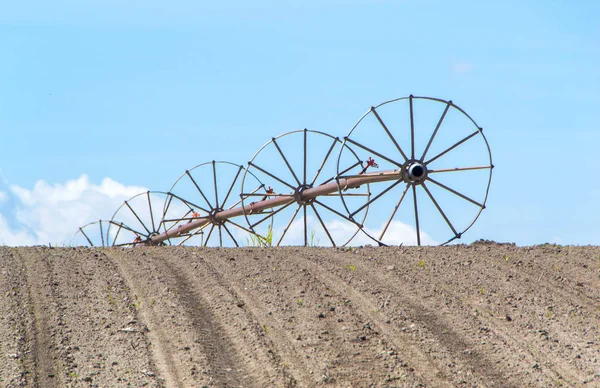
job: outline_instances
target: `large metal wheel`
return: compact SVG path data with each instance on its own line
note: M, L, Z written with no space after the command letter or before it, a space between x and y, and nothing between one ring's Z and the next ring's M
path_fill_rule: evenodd
M260 240L261 236L255 236L253 231L246 227L244 220L224 219L219 220L214 217L217 213L240 206L241 202L238 193L244 166L224 161L211 161L196 166L184 172L175 182L169 191L174 197L183 201L193 210L179 218L166 219L165 223L170 227L178 227L199 218L207 218L209 222L195 230L171 239L172 244L185 245L217 246L221 247L245 245L247 241ZM248 180L255 189L255 193L265 194L264 186L254 175L249 175Z
M106 246L133 246L147 244L152 245L150 241L152 237L178 227L175 223L164 220L187 218L194 210L185 202L169 193L158 191L148 191L136 195L125 201L114 213L108 225ZM171 240L167 239L162 245L172 245Z
M493 167L491 152L483 131L468 114L449 100L412 96L391 100L373 107L362 116L344 139L344 145L352 146L357 152L364 152L376 160L380 170L386 170L386 181L371 185L372 196L366 204L371 207L369 219L362 230L373 240L383 245L427 245L446 244L461 237L475 222L485 207L488 196ZM350 219L355 219L362 209L351 202L344 191L340 191L343 203ZM344 172L344 153L348 152L346 147L341 147L337 170L339 179L355 176Z
M95 222L91 222L79 228L72 239L69 245L74 246L101 247L105 247L108 246L108 228L111 221L104 220L100 220Z
M360 231L361 222L356 222L347 217L335 185L335 156L342 147L346 147L346 154L340 158L340 167L347 173L359 173L363 168L363 163L355 153L342 143L340 139L322 132L304 129L290 132L271 139L251 159L242 178L242 191L241 196L245 217L250 229L260 236L266 236L266 240L262 241L263 245L344 246ZM346 198L349 203L358 206L369 200L369 188L366 184ZM303 191L333 182L334 187L331 193L308 199L303 196ZM254 183L249 180L249 176L255 176L268 185L267 194L256 193ZM257 210L264 201L281 199L281 206ZM368 206L362 209L354 219L363 220L367 216Z

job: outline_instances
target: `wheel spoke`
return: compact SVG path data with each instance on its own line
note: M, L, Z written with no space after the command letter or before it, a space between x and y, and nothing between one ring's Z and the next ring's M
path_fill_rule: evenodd
M424 163L427 165L444 155L455 148L467 141L475 136L481 132L477 130L473 132L473 133L456 143L452 146L447 149L426 162Z
M179 222L184 221L193 221L194 219L193 217L187 218L187 216L193 211L191 210L190 210L186 213L185 213L183 217L174 219L164 219L160 222L159 226L159 230L161 224L165 232L167 232L173 229ZM171 223L171 224L168 228L166 227L167 223Z
M169 195L171 193L168 193L168 199L167 200L163 210L163 218L165 217L168 212L169 209L172 202L173 195ZM189 207L189 205L185 204Z
M203 235L204 233L204 229L210 225L212 225L207 223L207 224L204 225L195 230L194 233L188 234L186 238L181 241L178 245L181 246L187 241L192 238L198 235ZM201 241L201 245L204 245L203 242L204 241Z
M230 210L238 205L242 202L244 198L247 198L251 196L260 196L258 195L264 196L264 194L255 194L262 188L264 188L264 184L261 184L261 185L249 193L241 193L240 196L240 200L239 200L234 204L227 209L228 210Z
M447 172L466 171L473 170L492 169L494 165L490 165L488 166L481 166L463 167L451 168L443 169L429 170L428 173L442 173Z
M148 203L150 215L152 227L152 231L156 231L153 214L151 202L150 193L148 190L147 195Z
M285 228L276 246L280 246L280 245L288 230L291 226L299 211L300 207L300 204L296 209L293 215L288 223Z
M152 234L151 233L145 225L141 220L139 216L137 214L129 204L126 200L125 203L126 205L134 215L139 222L144 228L147 232L148 235Z
M93 246L94 248L94 245L90 239L85 232L84 232L82 228L80 227L79 229L80 231L84 236L92 248Z
M406 162L408 159L406 155L393 136L385 124L382 120L374 107L372 107L371 110L387 134L390 139L396 147ZM401 167L401 164L398 164L394 162L394 163Z
M267 219L274 216L275 215L283 210L295 202L289 202L288 204L284 205L278 209L273 212L268 214L267 216L263 218L259 221L249 226L252 228L252 229L263 222Z
M279 153L298 185L299 186L301 185L300 182L297 177L290 164L277 143L275 138L273 138L272 141Z
M346 215L344 215L332 208L328 206L316 199L313 201L333 213L346 220L351 222L355 224L359 224L356 221L350 218ZM361 225L360 225L361 227L363 226Z
M327 161L336 144L339 140L338 138L335 138L325 157L320 166L317 170L315 175L310 185L312 188L313 186L316 181Z
M351 197L366 197L370 196L370 193L345 193L344 196ZM339 192L337 193L333 193L320 195L320 197L339 197Z
M249 162L249 164L265 174L276 180L285 185L289 187L293 190L296 190L296 187L286 182L270 173L258 166L252 162Z
M345 140L379 157L401 168L403 164L395 161L359 143L353 140L346 136Z
M400 183L405 182L402 180L397 180L392 184L380 193L374 197L364 204L359 208L357 210L350 214L351 217L353 217L362 210L381 197L392 189Z
M140 231L134 229L122 223L120 224L119 225L120 229L123 229L131 232L137 235L144 236L142 237L147 237L147 235ZM116 237L115 238L116 240Z
M258 193L255 193L251 194L242 194L245 195L247 197L266 197L273 198L288 197L292 198L295 197L291 194L274 194L276 193L270 194Z
M355 167L361 165L362 162L358 161L346 169L341 172L340 175L342 175L351 170ZM321 185L327 184L337 178L336 177L332 177L326 181L322 182Z
M478 206L483 209L485 206L460 193L441 183L429 177L426 179L437 185L454 194Z
M421 245L420 232L419 220L418 211L417 197L416 193L416 189L415 185L412 185L413 196L414 200L414 204L415 218L416 225L417 243L419 247Z
M302 184L305 185L306 185L307 162L307 129L304 129L304 158L303 163L304 161L303 168L303 180Z
M115 246L114 242L116 242L120 233L121 230L124 229L129 231L137 235L146 237L147 239L147 235L128 226L121 222L121 223L117 224L117 223L113 221L109 221L109 223L118 227L118 229L114 239L113 240L113 244L111 245ZM125 244L129 244L131 243L127 243Z
M178 199L184 203L191 211L194 208L198 209L206 213L210 213L210 210L208 210L199 205L196 204L190 201L184 199L172 193L168 193L170 196ZM165 211L165 215L168 211L168 209L171 203L171 199L170 197L167 208Z
M388 228L403 200L410 186L411 185L407 184L401 196L392 213L390 217L384 227L382 231L378 240L380 241L384 239L383 238Z
M222 208L224 207L234 187L237 180L240 175L241 171L243 170L243 166L240 165L235 177L229 189L223 202L220 206Z
M450 228L455 235L455 236L459 234L458 233L452 224L435 199L423 181L422 186L423 188L430 198Z
M191 180L194 185L205 201L208 205L211 211L214 209L203 192L198 185L188 170L186 170L186 173L187 175Z
M221 226L219 223L218 227L219 241L220 245L218 246L223 247L223 243L222 234Z
M251 234L256 234L249 229L240 225L235 222L231 221L231 219L229 219L225 221L227 222L225 223L230 223L238 228L239 228Z
M105 245L104 232L102 226L102 220L99 220L100 228L101 239L102 247L106 246Z
M436 127L425 149L423 154L420 159L420 161L423 161L435 137L447 113L452 103L452 101L448 102Z
M215 226L214 224L211 224L211 228L210 229L207 237L205 241L204 242L204 246L206 247L208 243Z
M336 247L336 245L333 239L325 225L321 217L313 203L310 203L310 204L323 229L327 235L332 245L332 246Z
M303 213L304 233L304 246L307 246L308 241L307 234L307 214L306 205L304 205L303 208Z
M413 104L413 97L411 94L409 97L410 117L411 138L411 160L414 160L415 156L415 146L414 129L414 125Z
M121 226L120 224L119 227L115 235L115 237L113 241L113 246L115 241L116 242L117 240L123 224L121 222ZM108 244L108 240L109 236L107 236L107 246ZM110 225L109 226L110 228Z
M213 180L215 196L215 207L219 208L218 190L217 186L216 169L216 163L213 159L212 163L213 169Z
M233 241L237 248L239 245L236 240L233 236L231 232L229 230L226 225L226 223L225 222L222 226Z

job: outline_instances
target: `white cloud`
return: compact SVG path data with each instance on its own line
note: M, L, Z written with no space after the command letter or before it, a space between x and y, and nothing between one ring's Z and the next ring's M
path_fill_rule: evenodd
M0 204L7 202L8 198L8 194L6 192L2 191L0 191Z
M50 244L57 245L68 244L79 227L96 220L102 219L106 220L111 218L113 213L124 201L134 195L148 190L142 187L123 185L107 177L98 185L91 182L85 174L77 179L68 181L64 184L50 184L42 180L38 181L31 190L15 185L10 185L10 194L13 198L15 205L13 222L16 226L11 227L5 216L0 215L0 244L15 245Z
M27 245L32 245L36 243L35 238L27 231L21 228L17 230L12 230L8 224L6 218L0 213L0 245L18 246Z
M407 224L405 224L399 221L392 221L387 229L382 242L388 245L417 245L417 236L415 228ZM434 240L427 232L420 230L420 235L421 245L438 245L439 243ZM378 238L383 230L384 224L377 229L373 230L368 230L368 233L373 236Z

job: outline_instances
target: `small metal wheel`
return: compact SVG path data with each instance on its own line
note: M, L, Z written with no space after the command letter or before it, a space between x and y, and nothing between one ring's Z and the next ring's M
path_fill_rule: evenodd
M344 139L344 145L350 145L358 152L365 152L379 164L378 183L371 183L372 198L366 203L371 207L369 219L363 230L369 237L383 245L427 245L446 244L461 237L475 222L485 207L488 195L493 167L491 152L483 131L469 115L451 101L426 97L417 97L411 96L388 101L374 107L362 116ZM345 192L341 191L342 199L349 218L354 219L361 209L353 205L348 199ZM343 157L347 150L344 146L340 151L337 178L341 180L355 176L344 172Z
M326 133L304 129L286 133L272 139L263 146L249 162L242 179L242 189L241 196L244 213L250 229L260 236L266 236L263 241L250 241L249 245L267 245L344 246L359 232L361 222L346 223L352 220L346 215L338 194L339 188L335 180L335 156L343 145L341 140ZM359 173L363 168L363 162L346 146L346 157L340 158L341 168L347 173ZM355 205L364 204L369 198L369 186L365 186L348 195L347 201ZM254 175L267 185L266 193L257 193L254 181L248 178ZM369 207L365 207L355 219L365 219ZM307 194L317 188L321 191L315 196Z
M70 246L104 247L108 246L107 242L109 221L103 220L89 223L79 228L70 242Z
M183 201L192 209L192 213L183 215L180 219L175 218L164 220L169 227L178 227L200 218L207 218L209 222L198 228L171 240L172 244L183 245L194 245L227 247L245 245L246 241L253 239L260 239L246 226L244 221L233 218L223 219L216 217L217 213L229 210L241 206L241 200L238 193L244 167L233 163L222 161L211 161L196 166L186 171L178 178L169 191L174 197ZM249 175L248 180L256 189L256 193L265 194L264 186L255 176Z
M159 191L148 191L136 195L125 201L114 213L108 225L106 246L133 246L147 244L152 237L171 230L175 227L174 223L165 220L182 218L193 211L187 203L175 197L171 194ZM172 245L170 239L166 239L161 245Z

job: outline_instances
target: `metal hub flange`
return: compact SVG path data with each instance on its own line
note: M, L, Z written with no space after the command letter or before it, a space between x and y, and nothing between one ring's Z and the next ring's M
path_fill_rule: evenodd
M221 220L217 220L216 218L216 214L225 210L221 208L213 208L208 215L208 217L211 223L215 225L223 225L226 221L226 219Z
M427 178L429 172L426 165L419 161L412 160L405 163L402 169L402 177L405 182L419 185L424 182Z
M311 188L311 186L309 185L302 185L295 189L294 196L294 198L297 203L301 205L307 205L313 202L315 198L307 199L303 199L303 195L302 195L305 190Z

